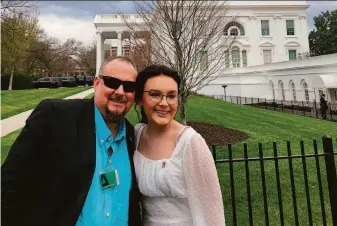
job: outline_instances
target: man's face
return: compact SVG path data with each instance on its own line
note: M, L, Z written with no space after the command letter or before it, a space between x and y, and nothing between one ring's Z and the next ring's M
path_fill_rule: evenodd
M94 83L95 95L94 100L95 104L103 115L103 117L107 123L113 123L117 124L121 121L133 105L135 96L135 92L125 92L123 85L121 85L115 89L110 88L105 85L103 79L95 76ZM101 74L102 75L116 78L122 81L136 82L136 71L134 67L130 63L115 59L107 64Z

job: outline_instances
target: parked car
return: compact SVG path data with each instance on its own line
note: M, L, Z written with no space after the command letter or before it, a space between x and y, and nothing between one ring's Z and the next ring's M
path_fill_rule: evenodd
M83 86L92 86L93 84L93 76L77 76L77 84Z
M59 77L59 79L64 87L73 87L77 86L77 85L76 81L74 77Z
M36 88L57 88L62 86L62 82L56 77L43 77L45 78L41 78L36 81L33 81L33 87Z

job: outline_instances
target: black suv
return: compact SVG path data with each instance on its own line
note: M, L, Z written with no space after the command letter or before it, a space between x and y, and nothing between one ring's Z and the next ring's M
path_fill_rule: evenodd
M36 88L57 88L62 86L62 82L58 79L60 78L52 77L43 77L45 78L41 78L36 81L33 81L33 87Z
M74 77L59 77L59 79L64 87L73 87L77 86L77 85L76 81Z

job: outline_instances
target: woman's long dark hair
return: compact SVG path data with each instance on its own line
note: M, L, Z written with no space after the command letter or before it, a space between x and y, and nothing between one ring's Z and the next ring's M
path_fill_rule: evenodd
M168 76L176 81L178 88L178 92L179 92L181 80L179 75L178 72L163 65L150 65L138 74L136 81L135 99L136 103L140 102L143 98L144 88L146 81L150 78L162 75ZM148 123L147 117L146 115L143 107L140 107L140 117L138 111L136 107L138 106L136 104L135 106L135 110L136 110L139 122L144 123Z

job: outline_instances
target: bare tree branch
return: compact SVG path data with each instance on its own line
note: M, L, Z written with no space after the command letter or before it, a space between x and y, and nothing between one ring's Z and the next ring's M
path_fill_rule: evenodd
M225 53L229 50L234 39L223 35L223 31L224 25L228 22L225 16L228 8L226 2L222 1L205 1L201 0L187 1L183 0L171 1L154 1L134 1L136 11L138 15L144 22L139 24L134 20L124 19L126 25L130 31L130 42L132 46L145 46L150 54L151 60L147 63L160 63L171 67L178 71L181 77L180 103L182 123L186 123L185 104L189 96L193 93L201 89L219 76L221 70L225 68ZM148 45L144 44L145 37L147 33L151 41Z

